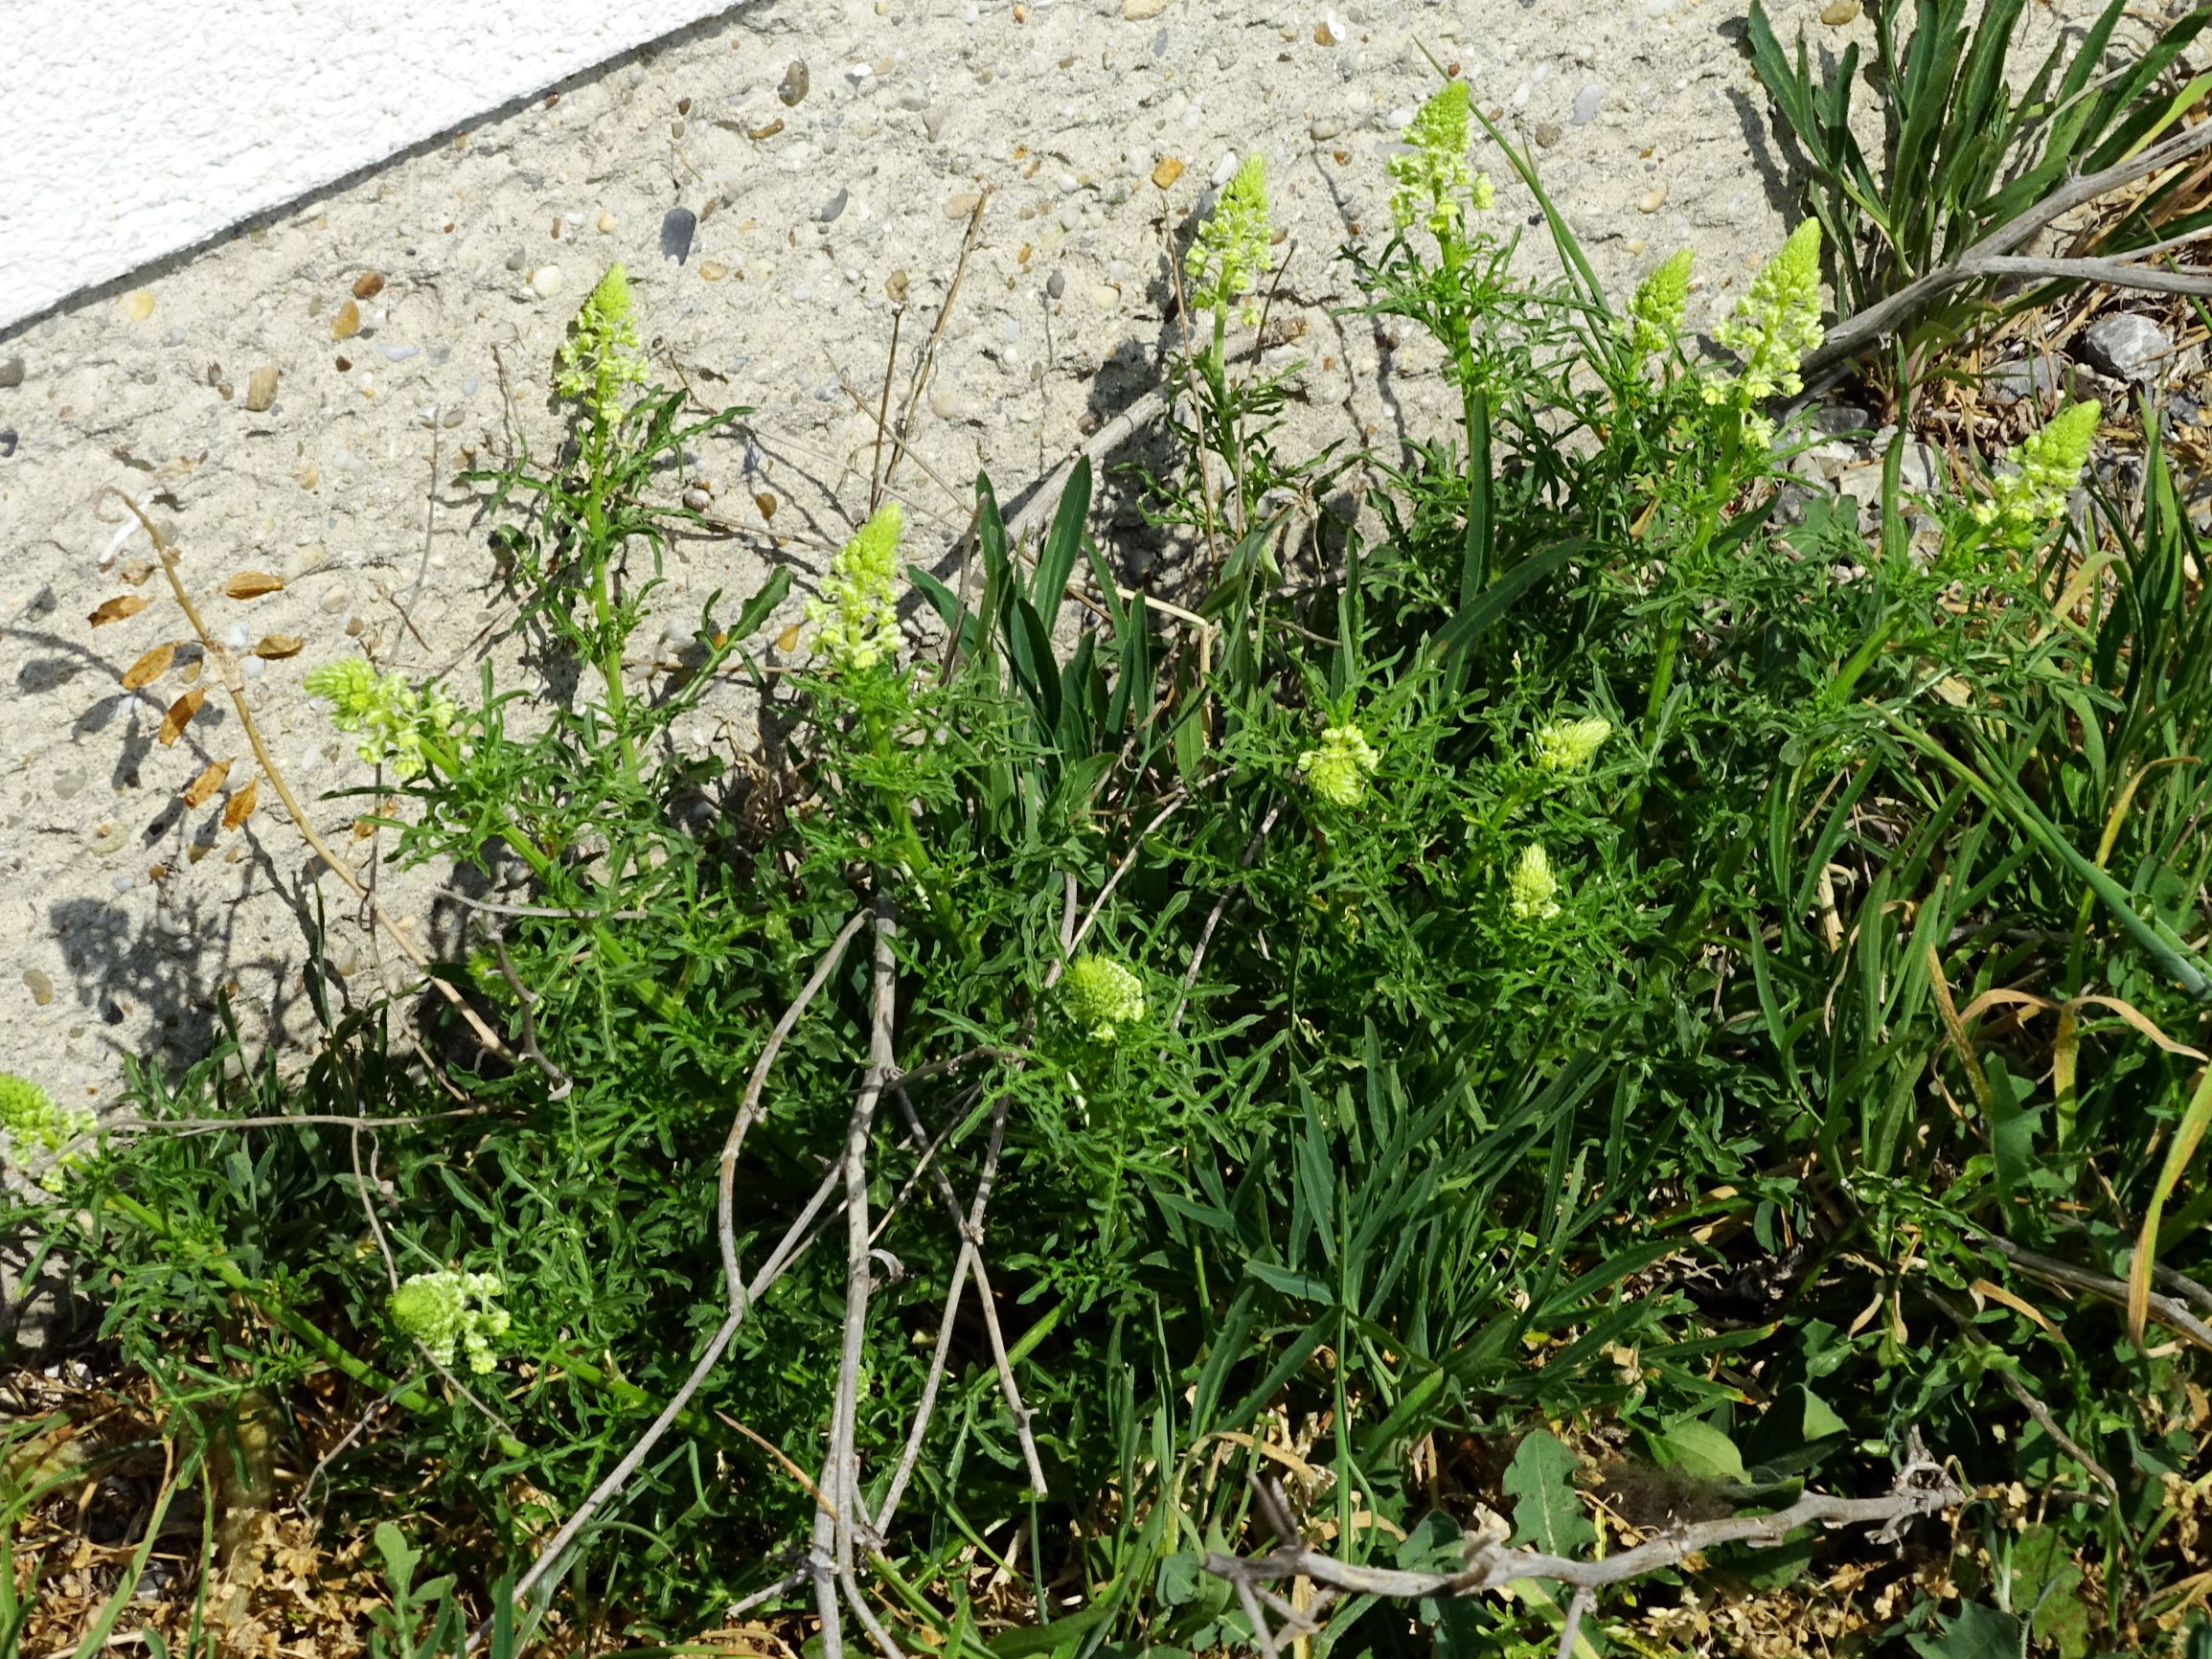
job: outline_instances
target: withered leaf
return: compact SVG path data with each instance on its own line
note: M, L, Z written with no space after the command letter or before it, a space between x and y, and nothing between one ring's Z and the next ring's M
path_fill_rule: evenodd
M222 816L222 824L225 829L237 829L252 814L257 802L259 779L258 774L247 782L242 788L233 793L226 804Z
M277 660L290 657L299 653L304 648L304 640L299 636L278 633L264 636L255 648L255 654L262 659Z
M193 718L204 701L206 693L203 687L194 687L178 697L167 711L157 735L157 740L164 745L173 744Z
M222 785L233 763L232 760L226 759L209 763L183 792L182 799L188 807L196 808L212 798Z
M285 582L279 577L270 573L247 570L235 574L226 585L225 594L235 600L250 600L284 588Z
M775 648L779 652L787 653L796 649L800 642L802 630L801 624L794 622L783 629L776 639Z
M90 625L96 627L113 622L129 618L146 608L149 602L145 596L132 594L114 597L101 603L88 617Z
M125 671L120 682L124 690L134 691L147 686L166 672L172 664L176 648L174 642L165 642L147 651Z

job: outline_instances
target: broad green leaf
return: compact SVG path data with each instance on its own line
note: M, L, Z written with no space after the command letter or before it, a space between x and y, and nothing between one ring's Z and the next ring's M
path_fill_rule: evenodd
M1686 1419L1670 1425L1659 1439L1677 1467L1694 1476L1707 1480L1744 1483L1748 1479L1741 1451L1726 1434L1699 1419Z
M1524 1437L1501 1481L1503 1491L1514 1499L1515 1545L1532 1545L1548 1553L1570 1557L1596 1540L1595 1531L1584 1510L1573 1482L1577 1462L1574 1453L1553 1435L1540 1427Z

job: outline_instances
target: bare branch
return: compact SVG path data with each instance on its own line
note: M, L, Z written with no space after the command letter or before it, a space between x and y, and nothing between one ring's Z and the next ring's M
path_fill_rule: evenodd
M1899 1470L1889 1492L1879 1498L1853 1499L1808 1492L1783 1510L1674 1527L1645 1542L1594 1561L1578 1560L1529 1548L1508 1549L1495 1534L1470 1537L1465 1567L1451 1573L1421 1573L1354 1564L1308 1547L1271 1477L1254 1475L1252 1485L1263 1517L1277 1534L1279 1545L1266 1556L1247 1557L1209 1552L1204 1567L1235 1586L1264 1652L1274 1652L1274 1638L1257 1608L1255 1595L1266 1583L1303 1578L1331 1591L1408 1600L1490 1594L1527 1579L1553 1580L1573 1590L1560 1653L1569 1654L1580 1618L1593 1606L1597 1590L1679 1565L1690 1557L1732 1542L1761 1549L1777 1546L1804 1527L1881 1525L1877 1538L1894 1539L1905 1522L1962 1503L1967 1495L1945 1469L1918 1455L1917 1448Z
M538 995L526 987L513 966L501 934L488 927L499 971L515 996L523 1052L542 1075L556 1085L545 1098L555 1102L564 1099L573 1091L573 1080L542 1054L537 1041L533 1007Z
M2051 1284L2076 1290L2125 1307L2129 1300L2128 1286L2124 1281L2023 1248L2003 1238L1975 1234L1973 1240L1995 1250L2027 1273ZM2147 1302L2150 1314L2204 1350L2212 1351L2212 1328L2190 1312L2179 1298L2153 1293Z
M1170 1031L1177 1030L1192 990L1197 980L1210 941L1230 900L1242 890L1240 886L1224 890L1211 909L1193 951L1176 1003L1169 1021ZM1249 869L1282 810L1282 802L1272 804L1240 859L1240 869Z
M1843 362L1896 329L1945 291L2000 272L2003 260L2065 213L2187 158L2212 145L2212 121L2197 125L2108 169L2072 181L1985 238L1950 264L1927 274L1837 325L1799 367L1808 381L1830 366ZM2069 272L2021 271L2025 275L2084 275L2089 280L2146 286L2145 277L2162 278L2165 274L2113 261L2064 261L2078 269ZM2109 271L2086 273L2081 266L2111 267ZM2206 292L2202 288L2165 291Z
M726 1288L734 1310L741 1306L745 1287L737 1260L734 1233L734 1193L736 1162L747 1131L758 1115L761 1093L768 1071L784 1043L840 959L845 947L865 920L865 912L855 911L832 941L799 993L773 1029L750 1075L720 1156L718 1177L718 1232L724 1268Z
M848 1126L844 1160L848 1253L846 1303L838 1376L821 1487L831 1508L815 1511L810 1557L823 1626L824 1659L841 1659L842 1646L831 1579L832 1572L854 1612L886 1659L904 1659L901 1651L881 1625L859 1592L854 1565L855 1516L867 1520L860 1498L856 1436L857 1396L873 1275L867 1194L867 1157L878 1102L895 1068L893 1034L896 1005L895 919L888 894L878 894L875 908L876 942L869 1063Z
M831 1170L749 1285L741 1284L731 1298L731 1307L691 1373L638 1441L546 1544L511 1594L513 1602L522 1603L560 1559L587 1521L623 1489L715 1368L751 1306L782 1276L796 1256L815 1216L845 1178L842 1161ZM472 1634L467 1648L472 1652L490 1628L489 1621Z

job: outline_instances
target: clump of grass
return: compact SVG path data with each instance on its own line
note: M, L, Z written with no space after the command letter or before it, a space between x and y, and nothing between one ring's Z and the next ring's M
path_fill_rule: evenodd
M564 452L485 475L518 593L564 693L512 720L523 685L395 686L369 669L316 671L392 768L394 852L523 900L472 910L418 1049L392 1004L325 1011L324 1041L297 1077L222 1048L180 1079L137 1074L144 1130L66 1170L63 1207L27 1216L104 1284L103 1343L203 1418L226 1401L333 1390L365 1425L318 1466L331 1530L374 1537L395 1586L378 1631L391 1652L447 1650L473 1620L507 1644L547 1612L594 1640L673 1642L720 1625L735 1602L818 1619L821 1646L1119 1654L1248 1647L1251 1616L1203 1557L1262 1535L1243 1477L1270 1468L1311 1535L1351 1563L1433 1565L1508 1509L1519 1541L1588 1549L1584 1484L1741 1509L1804 1484L1877 1493L1925 1446L1974 1493L1959 1525L1916 1534L1939 1573L1822 1541L1765 1565L1715 1556L1598 1603L1597 1620L1657 1649L1703 1573L1872 1578L1923 1651L1988 1627L2132 1641L2187 1595L2178 1490L2200 1451L2189 1314L2210 1199L2175 1145L2202 1037L2203 749L2212 714L2212 638L2191 587L2204 553L2155 445L2144 497L2071 516L2056 475L1907 498L1891 450L1870 540L1853 502L1774 513L1793 434L1765 404L1820 327L1802 231L1730 325L1741 363L1697 362L1685 349L1686 267L1671 260L1617 312L1549 204L1561 281L1522 285L1466 154L1463 89L1425 109L1391 239L1345 253L1368 308L1433 332L1459 398L1458 428L1386 458L1379 535L1325 525L1326 580L1288 588L1269 490L1339 464L1276 458L1269 418L1283 382L1242 373L1226 348L1265 255L1262 181L1241 184L1188 265L1214 325L1184 364L1186 465L1152 502L1203 557L1171 610L1118 585L1082 464L1026 560L979 479L972 603L901 559L895 505L856 530L810 611L797 671L770 677L750 653L788 572L726 618L709 602L680 677L627 670L669 523L656 467L721 425L629 373L623 293L603 284L558 365L577 416ZM1312 1639L1326 1647L1554 1652L1568 1612L1536 1588L1510 1600L1336 1602ZM734 679L787 736L780 784L688 744L682 718ZM2112 1307L2136 1216L2172 1200L2139 1255L2184 1288L2138 1336ZM952 649L896 649L900 602L918 593Z

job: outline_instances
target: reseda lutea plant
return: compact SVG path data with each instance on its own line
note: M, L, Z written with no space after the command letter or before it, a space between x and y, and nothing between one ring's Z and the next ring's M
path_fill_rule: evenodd
M1499 151L1546 211L1562 274L1531 287L1469 152L1475 112L1453 84L1409 128L1385 246L1345 250L1365 307L1430 330L1460 393L1456 426L1390 455L1277 458L1273 377L1240 360L1268 283L1264 172L1247 162L1175 266L1201 330L1177 375L1184 461L1148 509L1182 532L1172 597L1123 582L1080 462L1038 545L1017 548L983 478L966 580L931 576L888 501L829 560L773 674L752 643L794 585L786 567L731 617L710 600L674 672L624 648L653 607L675 462L735 422L650 385L619 280L598 286L550 369L570 416L559 452L480 475L542 678L418 687L376 664L317 667L312 686L383 770L395 855L452 871L440 977L507 1045L503 1059L437 1011L327 1004L327 1039L297 1076L220 1053L181 1080L140 1075L143 1117L239 1120L233 1133L112 1137L44 1221L107 1286L106 1339L176 1398L331 1398L295 1420L373 1424L328 1454L332 1529L404 1524L472 1610L561 1620L555 1644L682 1642L747 1608L797 1639L998 1659L1029 1643L1114 1659L1246 1648L1256 1631L1205 1556L1258 1546L1245 1476L1276 1470L1302 1529L1354 1565L1438 1566L1502 1523L1533 1548L1588 1551L1576 1461L1724 1470L1731 1505L1801 1482L1842 1495L1888 1492L1917 1435L1977 1489L2045 1492L2042 1549L2108 1551L2110 1622L2132 1619L2179 1572L2152 1466L2190 1467L2191 1357L2109 1330L2024 1262L2102 1280L2160 1192L2152 1148L2179 1140L2206 852L2183 759L2212 741L2205 631L2185 595L2203 553L2156 454L2141 511L2098 507L2101 566L2066 510L2093 418L2062 413L2000 478L1907 502L1892 459L1871 540L1842 502L1775 513L1789 439L1767 409L1821 325L1813 233L1796 232L1720 328L1732 361L1694 358L1688 259L1666 260L1616 308L1516 151ZM1511 1600L1333 1603L1315 1651L1561 1651L1566 1606L1533 1584ZM1306 490L1357 461L1380 524L1326 524L1293 582L1274 492ZM1934 1582L1841 1534L1776 1574L1844 1566L1928 1630ZM1589 1615L1645 1647L1707 1569L1680 1566ZM2178 1191L2159 1263L2202 1276L2202 1193ZM2016 1520L1976 1499L1961 1549L2012 1548ZM692 736L719 716L775 735L758 758Z

